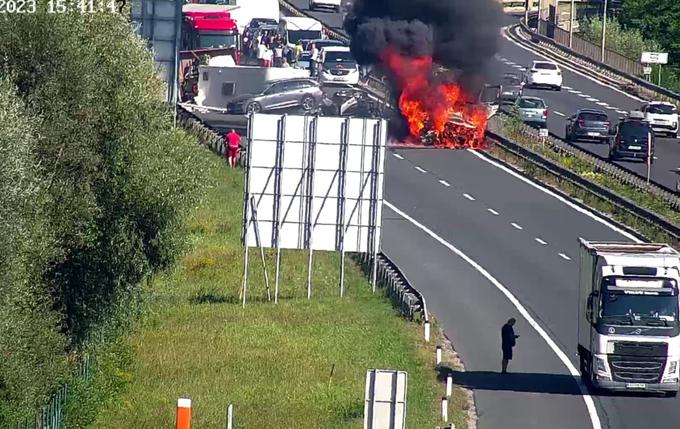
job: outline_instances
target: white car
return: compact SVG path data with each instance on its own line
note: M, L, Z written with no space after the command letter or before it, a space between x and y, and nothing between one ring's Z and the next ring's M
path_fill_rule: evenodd
M319 79L321 83L332 83L341 84L358 85L360 78L359 66L351 53L349 47L328 46L321 49L319 56L320 62Z
M533 61L531 65L527 67L524 81L527 87L548 87L560 91L562 87L562 73L559 67L556 63L545 61Z
M309 0L309 10L313 10L325 8L333 10L338 13L341 11L341 0Z
M677 107L673 103L658 101L655 101L643 104L641 110L644 114L645 120L650 123L656 135L657 134L666 134L673 138L678 137L679 131L679 123Z

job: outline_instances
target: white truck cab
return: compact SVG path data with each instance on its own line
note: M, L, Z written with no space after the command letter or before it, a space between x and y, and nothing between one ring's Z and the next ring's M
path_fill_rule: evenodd
M678 111L676 106L670 102L654 101L642 105L641 110L645 116L645 120L651 124L655 134L665 134L673 138L678 137L679 131Z
M322 23L312 18L304 17L283 17L279 22L280 34L283 34L285 41L291 48L294 47L299 40L325 39Z
M678 285L680 281L680 253L666 244L642 243L592 242L580 239L580 274L578 332L578 349L582 379L593 388L609 390L662 392L669 396L675 396L680 388L680 329L678 295Z

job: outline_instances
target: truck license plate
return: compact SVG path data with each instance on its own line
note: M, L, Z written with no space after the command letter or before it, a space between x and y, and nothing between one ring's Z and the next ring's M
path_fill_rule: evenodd
M587 135L590 136L599 136L600 134L596 132L588 132Z
M644 383L627 383L627 388L632 389L646 389L646 384Z
M640 146L629 146L629 149L634 150L640 150L643 148Z

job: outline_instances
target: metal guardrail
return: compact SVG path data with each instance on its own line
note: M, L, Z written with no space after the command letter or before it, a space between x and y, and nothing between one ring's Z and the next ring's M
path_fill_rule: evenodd
M406 277L394 262L390 260L388 256L381 251L377 257L377 285L385 290L386 294L391 298L395 307L399 308L402 314L412 321L423 322L429 322L429 314L427 310L425 298L416 288L412 286ZM362 270L366 275L370 275L373 264L372 255L365 253L356 254L355 259L360 263Z
M580 159L592 165L597 172L601 172L625 184L644 192L648 192L662 200L675 210L680 212L680 196L669 191L664 187L651 182L647 183L645 178L590 153L553 136L545 137L545 143L551 147L554 151L561 153L565 153ZM498 132L498 126L504 122L510 117L506 112L499 112L499 114L492 118L488 124ZM537 130L524 124L519 127L521 133L536 139L542 139L538 134Z
M573 171L550 160L542 155L489 130L488 134L489 140L506 150L523 159L553 174L566 180L572 184L596 196L609 202L644 221L654 224L662 229L676 240L680 240L680 227L663 217L602 186L581 176Z
M527 26L522 20L518 25L520 29L531 36L532 40L536 40L550 45L569 55L575 57L592 65L605 70L608 72L630 81L636 85L674 100L680 101L680 94L663 87L654 84L646 80L625 71L618 69L614 65L607 64L592 58L585 54L569 48L568 45L564 45L555 40L537 32ZM563 58L563 60L569 62L569 60Z

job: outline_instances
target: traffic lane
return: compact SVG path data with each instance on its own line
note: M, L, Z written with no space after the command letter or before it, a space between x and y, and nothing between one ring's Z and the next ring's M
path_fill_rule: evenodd
M578 257L578 237L590 240L624 240L621 234L605 226L599 221L582 213L516 177L509 174L470 152L439 149L404 149L395 151L402 159L392 156L387 159L387 167L399 171L413 170L413 174L424 176L423 185L443 191L443 201L458 210L463 206L471 208L473 214L487 222L500 223L504 229L499 235L502 239L532 241L532 250L547 254L554 260L566 260L560 253L567 255L575 265ZM548 243L543 246L536 238ZM427 173L421 173L417 168L423 169Z
M343 13L337 13L329 9L309 10L309 0L288 0L286 1L318 20L327 26L337 30L342 30L344 18ZM347 3L346 0L343 4Z
M589 96L583 98L591 98L595 99L599 102L604 102L613 107L617 107L620 111L628 111L639 108L642 102L611 88L580 75L567 69L563 66L559 66L562 70L563 80L563 84L569 87L574 91L578 91L578 93L563 90L564 94L575 95L581 94ZM520 65L527 67L534 60L546 61L546 59L523 48L516 45L502 36L499 42L499 56Z
M432 176L396 162L401 160L392 156L388 158L386 192L387 200L457 247L501 281L528 309L569 357L574 365L578 364L576 356L578 260L555 262L553 250L547 252L544 246L531 246L530 240L521 238L504 228L498 228L500 218L484 211L482 206L472 210L473 204L461 204L465 200L444 191L450 191L453 186L437 186ZM537 222L551 217L543 210L553 204L563 204L563 215L552 217L556 224L551 230L572 231L573 254L577 254L576 238L581 235L588 239L626 241L625 237L604 226L592 225L589 216L571 214L572 209L554 198L503 172L499 177L494 174L494 167L487 163L475 165L470 161L472 173L461 169L459 164L449 165L449 182L458 184L457 191L468 186L475 192L475 201L501 201L501 196L511 196L527 205L530 218ZM680 408L676 399L639 395L604 395L596 397L596 405L606 427L620 429L647 427L666 427L680 420ZM416 256L416 265L425 263L427 259L420 251L404 249L407 254ZM423 154L430 152L431 159L442 160L443 151L421 150ZM503 205L496 204L499 213L511 210ZM487 188L475 189L473 185L487 183ZM544 199L537 204L529 204L532 198ZM491 189L493 193L489 195L483 193L484 189ZM405 269L406 276L411 279L411 272ZM406 158L405 151L399 151L399 155ZM470 311L479 311L478 307L470 307ZM423 162L421 168L432 168ZM655 418L644 418L652 414ZM532 223L524 220L525 225Z
M438 322L454 345L465 365L466 372L454 374L456 383L471 388L474 393L480 428L542 428L588 428L592 427L577 385L564 366L541 338L518 313L505 297L467 263L386 207L383 213L383 228L382 249L406 274L413 285L424 294L430 313L435 315ZM509 369L511 374L498 374L501 362L500 341L500 329L509 317L517 317L516 333L520 335Z
M580 108L590 108L604 111L612 124L616 124L619 120L622 113L601 105L592 99L583 97L583 94L573 94L566 90L559 92L530 88L525 88L524 95L539 97L545 101L549 111L547 125L552 134L562 139L566 139L566 132L567 118ZM653 181L670 189L675 189L678 176L675 170L680 167L680 140L668 138L656 137L656 158L652 167L651 177ZM608 159L609 145L601 142L585 141L572 142L572 144L604 159ZM491 63L489 74L493 82L500 82L503 74L512 72L519 73L516 68L501 61L501 59ZM645 177L647 173L645 162L620 160L613 163L623 168ZM512 105L505 105L502 109L508 113L511 109Z
M493 203L494 193L485 196L480 189L471 186L453 191L437 183L431 175L420 172L404 163L388 160L385 191L387 200L455 245L487 269L497 278L503 279L507 286L530 310L559 345L571 356L576 350L577 335L574 311L577 307L577 253L572 249L579 235L572 232L572 238L560 242L551 238L552 230L538 228L545 213L540 204L529 204L530 199L525 200L527 207L508 207L500 203ZM505 176L495 192L513 195L520 201L530 190L516 184ZM471 176L480 181L493 180L493 167L478 163ZM578 228L569 213L562 210L561 221L553 220L560 229ZM445 154L437 151L422 150L430 153L431 158L443 158ZM456 184L456 177L467 176L467 171L446 178ZM570 253L570 260L563 259L558 253ZM589 234L592 240L611 236L602 234L595 237ZM499 216L489 212L488 207L497 210ZM479 201L488 201L494 205L489 207ZM513 222L521 226L521 231L512 226ZM475 197L474 201L469 200L464 193ZM464 152L454 154L475 156ZM489 180L484 176L491 172ZM542 198L531 194L530 198ZM539 242L536 238L543 240L546 244Z

